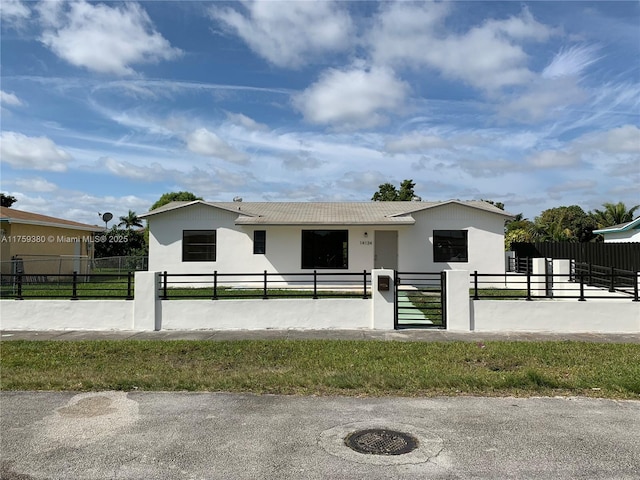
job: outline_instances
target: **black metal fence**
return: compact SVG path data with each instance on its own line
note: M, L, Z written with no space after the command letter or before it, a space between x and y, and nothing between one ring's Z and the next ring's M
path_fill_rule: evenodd
M512 244L511 249L515 252L516 258L538 258L571 259L579 263L598 265L635 272L640 271L640 242L612 243L591 243L555 242L541 242L529 243L517 242Z
M0 274L0 298L21 300L26 299L69 299L73 300L86 299L125 299L130 300L134 298L134 272L128 272L121 274L81 274L76 271L71 274Z
M272 298L370 298L371 290L371 273L365 270L361 273L330 273L313 271L312 273L269 273L265 271L261 273L221 273L217 272L197 274L171 274L165 271L161 274L159 295L161 299L209 299L213 300L224 299L255 298L267 299Z
M614 299L639 301L639 288L640 274L617 269L607 272L586 271L579 267L572 269L571 275L557 274L548 272L537 274L528 273L486 274L475 272L471 273L471 281L470 290L472 299L521 299L530 301L537 299L550 298L577 299L582 302L591 299ZM496 287L496 279L504 280L504 287Z

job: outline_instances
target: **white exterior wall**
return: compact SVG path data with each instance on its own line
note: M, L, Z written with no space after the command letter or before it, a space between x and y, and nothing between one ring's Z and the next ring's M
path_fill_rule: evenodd
M373 228L366 226L351 227L341 226L320 227L316 226L238 226L234 224L237 214L206 206L196 205L149 218L150 232L149 271L166 271L170 273L212 273L215 269L220 273L260 273L265 270L270 273L312 273L313 269L301 269L301 231L309 229L348 230L349 253L348 260L348 269L319 269L318 272L355 272L370 271L373 265ZM182 230L197 230L216 229L216 262L182 262ZM254 230L266 230L266 254L253 254L253 234Z
M504 248L504 217L484 211L455 204L448 204L412 214L417 224L399 233L399 271L419 271L464 270L498 274L505 272ZM433 262L433 234L433 230L468 230L468 262Z
M605 243L621 243L640 242L640 229L635 229L624 232L616 232L608 233L603 235Z
M408 226L238 226L234 224L237 214L204 205L195 205L149 217L150 237L149 271L166 271L173 274L184 273L212 273L215 269L220 273L259 273L265 270L270 273L312 273L311 269L301 270L301 231L309 229L348 230L349 253L348 260L348 269L320 269L319 272L347 272L360 273L364 270L371 271L373 267L376 230L398 231L398 269L406 271L440 271L444 269L461 269L491 273L505 273L503 243L504 217L461 205L445 205L412 214L417 223ZM469 261L462 263L457 262L437 263L433 261L433 230L468 230L468 247ZM198 229L217 229L216 262L182 262L182 231ZM253 234L255 230L266 230L266 255L253 255Z

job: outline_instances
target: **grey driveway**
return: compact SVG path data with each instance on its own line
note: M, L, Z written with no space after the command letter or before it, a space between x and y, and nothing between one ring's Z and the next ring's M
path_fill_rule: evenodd
M1 397L1 428L2 478L15 479L381 479L640 479L640 402L577 398L372 398L264 396L214 393L93 392L80 394L45 392L2 392ZM419 440L419 447L409 454L394 456L368 455L351 451L342 441L348 433L370 427L391 428L409 433Z

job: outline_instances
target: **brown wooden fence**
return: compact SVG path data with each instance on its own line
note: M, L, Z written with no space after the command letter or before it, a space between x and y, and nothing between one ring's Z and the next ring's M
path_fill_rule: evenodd
M546 242L524 243L512 243L512 249L516 254L516 258L539 258L572 259L577 262L625 270L633 272L640 272L640 243L636 242L620 243L582 243L560 242Z

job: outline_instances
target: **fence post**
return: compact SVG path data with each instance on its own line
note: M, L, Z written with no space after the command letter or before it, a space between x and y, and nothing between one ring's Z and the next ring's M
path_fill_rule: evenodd
M215 270L214 273L213 291L213 295L212 300L216 300L218 299L217 290L217 270Z
M634 297L633 301L636 302L640 301L639 296L639 287L638 285L640 281L640 272L636 272L636 274L634 280Z
M614 266L611 266L610 269L610 283L609 292L615 292L615 270Z
M263 292L263 299L268 299L267 288L267 270L264 270Z
M167 276L167 271L164 271L162 275L162 283L163 281L162 289L163 287L162 299L165 300L168 298L167 293L167 280L168 274Z
M580 296L578 300L579 301L586 301L585 297L584 296L584 275L582 272L580 275Z
M72 295L71 300L76 300L78 299L77 292L77 271L73 271L72 278Z
M371 274L372 289L371 292L371 310L372 314L371 319L371 328L381 330L390 330L397 328L396 301L396 288L395 279L397 279L397 272L389 269L372 269ZM385 276L395 280L389 286L389 290L380 290L376 287L378 284L380 276Z
M314 270L313 273L313 299L318 299L317 290L317 270Z
M133 274L130 270L127 274L127 295L126 299L129 300L133 299L132 290L132 278Z
M23 300L22 292L22 288L23 278L22 273L18 273L17 276L17 295L16 299L21 300Z
M461 270L443 270L445 281L443 287L443 293L445 301L443 311L444 318L443 319L447 330L458 331L472 331L475 327L475 322L472 311L471 302L469 295L469 271Z
M134 273L133 318L131 327L135 330L144 330L148 331L161 330L162 326L161 289L160 282L163 275L159 272L138 271Z
M531 301L532 300L531 295L531 274L528 270L527 273L527 295L526 299L527 301Z
M479 299L478 284L478 272L476 269L473 273L474 281L474 291L473 300L477 300Z
M366 269L364 269L363 274L363 299L368 299L367 294L367 274Z

